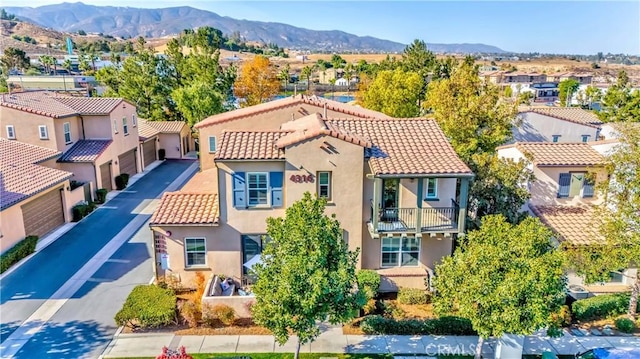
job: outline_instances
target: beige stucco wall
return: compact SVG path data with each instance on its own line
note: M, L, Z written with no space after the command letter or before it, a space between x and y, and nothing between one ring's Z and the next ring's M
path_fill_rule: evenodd
M61 152L64 152L71 148L78 140L82 139L82 132L81 122L78 116L74 116L61 119L54 120L54 133L58 147ZM64 133L64 123L69 123L70 127L71 142L67 143L65 142ZM50 132L50 136L52 135Z
M521 121L520 125L512 127L513 138L512 142L552 142L554 135L560 135L559 142L582 142L582 135L590 135L588 142L596 141L599 133L599 128L567 121L544 115L532 112L527 112L517 115Z
M585 167L540 167L534 166L533 171L536 180L530 186L531 197L529 203L535 206L544 205L568 205L591 204L599 204L601 201L596 194L591 198L582 198L582 189L580 195L572 198L557 198L559 177L560 173L579 172L589 172L596 169ZM600 170L596 178L596 184L606 179L606 175L603 170Z
M456 195L456 188L457 178L437 178L437 200L430 199L426 202L425 200L427 192L427 178L423 178L422 183L423 188L422 191L422 208L437 207L452 207L451 199L455 199ZM404 178L400 180L400 187L399 200L400 208L417 208L418 204L417 198L418 192L418 185L420 182L418 178ZM370 191L374 191L372 187Z
M0 137L7 138L6 125L14 125L16 140L21 142L61 151L65 148L63 141L60 148L57 146L59 145L55 131L53 118L26 112L4 107L0 107ZM47 126L48 135L49 139L40 139L38 125L43 125ZM54 120L57 121L66 121L72 117Z
M432 238L428 233L424 233L420 242L420 250L419 263L418 267L427 267L435 270L435 265L439 263L442 257L451 255L453 247L453 236L445 237L441 233ZM366 232L363 241L362 269L381 269L381 247L382 239L387 235L383 234L378 238L372 238L368 232Z
M58 163L59 168L66 171L74 173L72 180L83 182L89 182L93 183L94 187L99 188L102 187L97 187L96 174L93 164L89 163Z
M179 133L169 133L165 134L161 132L158 136L160 140L158 145L158 149L165 149L165 157L169 159L178 159L182 158L181 147L182 149L181 139Z

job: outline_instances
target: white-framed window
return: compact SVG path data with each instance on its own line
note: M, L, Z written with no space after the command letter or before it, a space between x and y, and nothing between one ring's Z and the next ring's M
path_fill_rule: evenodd
M552 142L555 143L559 142L559 140L561 136L559 135L553 135L552 138Z
M65 144L67 144L71 143L71 138L70 123L66 122L68 123L63 123L63 129Z
M331 192L331 187L332 173L328 171L322 171L317 173L317 181L318 185L317 191L318 197L326 198L327 200L331 200L332 190Z
M38 126L39 132L39 138L45 140L49 138L48 135L47 125L40 125Z
M590 135L582 135L582 142L585 143L589 141Z
M247 173L248 204L249 206L264 205L268 205L268 173Z
M8 139L14 139L16 138L15 133L15 129L13 125L7 125L6 128L6 134Z
M384 267L412 266L419 266L420 244L420 238L406 236L408 237L382 237L381 246L381 266Z
M123 132L125 136L129 134L128 127L127 118L125 117L123 117L122 122L123 128Z
M438 184L437 178L427 178L425 182L426 188L425 195L426 199L437 199L438 195L437 194L437 182Z
M115 134L117 134L118 133L117 120L114 119L113 122L113 129Z
M132 114L132 126L135 127L137 126L137 118L136 114Z
M187 267L194 266L206 266L206 238L185 238L185 251L186 263L185 261Z
M211 153L215 153L216 151L217 143L216 136L209 136L208 141L209 139L209 152Z

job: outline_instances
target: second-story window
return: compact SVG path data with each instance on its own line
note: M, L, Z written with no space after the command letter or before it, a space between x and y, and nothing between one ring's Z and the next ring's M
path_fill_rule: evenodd
M113 122L113 130L116 135L118 133L117 120L114 119Z
M125 136L129 134L128 127L127 118L125 117L124 116L122 120L123 126L123 132Z
M267 173L248 173L247 176L248 202L249 206L262 205L268 205L268 186Z
M209 152L211 153L215 153L216 151L216 137L214 136L209 136Z
M586 143L587 142L589 141L590 135L582 135L582 142Z
M556 143L560 141L559 140L561 136L559 135L553 135L552 138L552 142Z
M67 144L71 143L71 139L70 122L69 124L68 122L63 124L63 129L65 144Z
M132 126L135 127L137 126L137 118L136 114L132 114Z
M44 140L48 139L48 133L47 126L45 125L40 125L38 126L39 132L39 138Z
M10 139L14 139L16 138L15 134L15 130L13 125L8 125L6 126L6 130L7 138Z
M437 194L437 178L427 178L426 181L426 199L437 199L438 195Z
M318 172L317 176L317 180L318 186L317 191L318 197L326 198L327 200L331 200L331 172L324 171L322 172Z

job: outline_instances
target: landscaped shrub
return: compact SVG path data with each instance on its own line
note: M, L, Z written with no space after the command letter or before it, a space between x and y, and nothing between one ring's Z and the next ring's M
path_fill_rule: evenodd
M150 327L158 327L175 323L176 317L176 297L173 291L169 289L164 289L154 285L139 285L134 288L127 298L121 310L116 314L115 319L116 323L121 326L126 325L134 328L139 327L145 328Z
M191 300L187 300L180 308L180 313L185 322L189 325L189 327L193 328L197 327L202 319L202 312L197 303Z
M629 293L619 293L615 294L601 295L577 301L573 303L572 308L574 315L577 320L588 320L611 316L616 316L627 312L630 298Z
M635 324L634 323L631 319L627 318L619 318L615 320L615 325L617 329L621 332L626 333L631 333L633 332L635 328Z
M558 312L555 313L551 315L551 319L553 324L557 327L566 327L570 325L572 321L572 317L570 308L566 305L563 305Z
M374 299L369 299L362 309L363 309L364 315L369 315L375 312L376 310L377 305L377 301Z
M158 159L160 160L164 160L166 156L166 150L164 149L159 149L158 152Z
M381 279L379 274L373 270L359 270L356 274L357 279L358 287L364 291L367 296L367 299L371 299L376 295L380 285Z
M213 306L206 311L208 316L207 321L216 318L221 321L225 325L230 326L235 322L236 316L235 310L231 307L227 305L220 304Z
M439 335L476 335L475 331L470 320L464 318L453 316L444 316L439 318L429 319L428 320L432 326L430 329L432 332L428 334Z
M398 294L397 299L400 304L408 304L413 305L428 304L430 300L430 294L424 290L413 288L400 288Z
M0 273L3 273L13 265L29 255L35 251L36 245L38 240L38 236L28 236L16 244L0 256Z
M116 189L119 190L123 190L125 189L127 184L126 183L124 178L121 173L121 175L116 176L115 179Z
M462 318L454 317L445 317L434 319L427 319L423 320L413 319L397 320L376 315L364 317L360 325L361 330L366 334L412 335L474 335L476 334L471 325L470 321Z
M378 311L382 313L382 315L386 317L398 319L402 319L405 315L405 311L401 308L393 301L377 301L377 307Z
M85 203L87 202L75 205L72 209L72 221L76 223L93 211L96 207L96 205L92 202Z
M106 201L107 193L108 193L107 189L103 188L99 188L101 189L96 190L96 203L102 204L103 203Z
M122 178L125 189L128 185L130 176L128 173L121 173L120 175Z

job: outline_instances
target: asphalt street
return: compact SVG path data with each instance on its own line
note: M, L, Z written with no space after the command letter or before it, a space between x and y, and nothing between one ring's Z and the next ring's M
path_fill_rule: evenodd
M3 278L0 284L0 347L4 352L0 356L5 357L9 343L20 342L12 339L21 331L31 329L19 337L24 339L13 358L94 358L100 355L117 329L113 318L128 294L135 285L149 282L152 275L151 233L147 224L158 197L192 165L193 161L166 161L119 194L11 273ZM170 191L181 187L186 180L174 183ZM34 327L35 319L44 318ZM97 263L92 269L90 263Z

